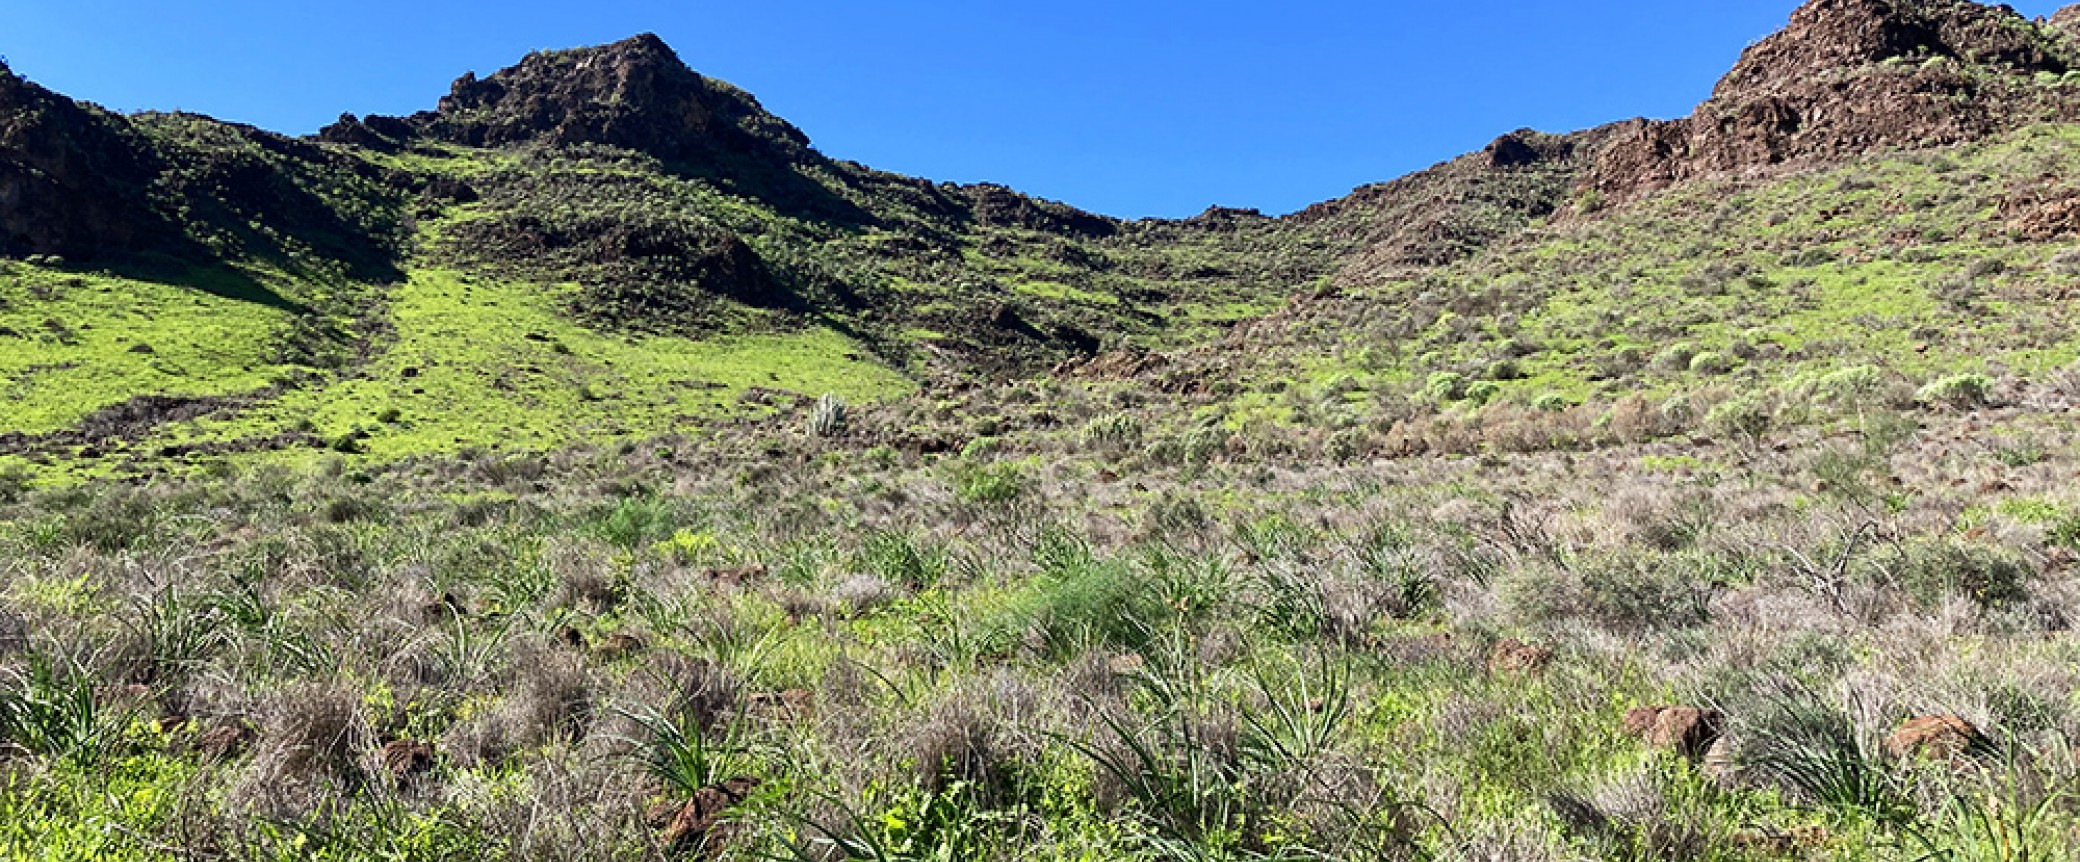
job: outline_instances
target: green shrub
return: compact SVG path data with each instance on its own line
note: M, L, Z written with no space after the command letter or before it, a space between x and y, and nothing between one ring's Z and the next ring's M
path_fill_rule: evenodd
M634 497L621 500L592 523L592 532L604 540L626 550L646 548L671 536L673 532L674 521L669 505L662 500L652 497Z
M1773 421L1773 412L1760 398L1753 396L1739 396L1720 403L1712 408L1705 418L1706 423L1719 432L1751 440L1758 440L1767 433Z
M1733 357L1718 352L1700 352L1691 358L1688 366L1690 371L1696 374L1714 376L1730 373L1737 366L1737 360Z
M1926 405L1964 409L1986 405L1993 387L1992 380L1984 375L1967 373L1942 377L1928 383L1917 392L1916 400Z
M963 502L981 505L1001 504L1016 499L1024 491L1027 480L1019 466L1013 462L994 462L996 463L963 465L955 475L956 497Z
M1455 401L1464 397L1468 381L1463 375L1452 372L1438 372L1431 375L1425 385L1424 391L1430 398L1441 401Z
M1465 400L1478 405L1485 405L1496 399L1502 392L1501 386L1493 381L1483 380L1471 384L1466 387L1464 393Z
M1066 657L1096 648L1135 651L1145 647L1168 613L1154 584L1126 565L1085 559L1079 562L1060 561L1034 581L1018 602L1015 613L1053 656Z

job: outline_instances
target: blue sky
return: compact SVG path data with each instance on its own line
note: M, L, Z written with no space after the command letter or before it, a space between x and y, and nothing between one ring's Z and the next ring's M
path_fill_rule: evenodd
M1115 216L1184 216L1214 204L1285 212L1479 148L1498 134L1523 126L1563 131L1631 117L1686 115L1748 44L1781 27L1798 0L1595 0L1494 2L1139 0L1055 0L1051 3L738 0L734 2L509 2L244 0L7 0L0 4L0 53L22 74L72 96L120 110L182 109L295 134L308 134L343 112L401 114L429 108L461 72L490 73L532 50L601 43L648 30L662 35L695 70L740 84L805 131L827 155L933 179L997 182ZM2048 15L2061 1L2013 3L2025 15Z

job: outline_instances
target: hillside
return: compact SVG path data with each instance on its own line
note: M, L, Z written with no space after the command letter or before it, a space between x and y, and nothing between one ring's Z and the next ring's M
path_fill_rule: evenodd
M1508 131L1480 151L1283 216L1215 207L1192 219L1120 221L996 186L935 183L840 160L742 90L696 72L656 36L528 56L405 117L344 116L308 141L186 114L111 114L0 70L0 857L57 860L1442 860L1446 862L2020 862L2080 856L2080 490L2080 318L2080 5L2040 22L1965 0L1811 0L1744 55L1692 115L1570 132Z

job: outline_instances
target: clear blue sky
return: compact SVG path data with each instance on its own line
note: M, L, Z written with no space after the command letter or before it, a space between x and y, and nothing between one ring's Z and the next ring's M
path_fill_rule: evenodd
M532 50L601 43L645 31L658 32L695 70L734 82L806 131L825 154L936 180L992 181L1115 216L1184 216L1216 203L1283 213L1445 160L1520 126L1569 131L1627 117L1686 115L1747 45L1780 27L1799 0L1513 0L1502 2L1135 0L813 2L809 0L508 2L245 0L5 0L0 3L0 53L21 73L62 92L119 110L181 109L304 135L345 112L399 114L430 108L462 72L490 73ZM2048 15L2060 0L2012 3L2027 15Z

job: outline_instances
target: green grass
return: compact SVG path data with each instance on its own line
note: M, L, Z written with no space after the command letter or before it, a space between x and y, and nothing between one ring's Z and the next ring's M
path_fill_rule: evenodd
M902 395L914 387L906 378L869 358L860 346L828 328L697 341L661 336L614 336L580 327L559 314L553 290L482 280L442 271L420 271L394 290L388 301L395 340L352 377L298 392L231 418L212 419L165 436L165 442L236 440L306 427L327 440L363 430L366 453L385 458L482 446L544 450L580 441L660 434L731 415L758 412L737 402L753 386L811 397L832 392L849 401L866 402Z
M67 429L97 410L146 394L189 397L230 395L264 388L288 367L277 365L273 349L289 317L284 311L261 304L217 295L195 287L96 274L78 274L17 263L0 270L0 327L12 334L0 334L0 430L36 434Z

